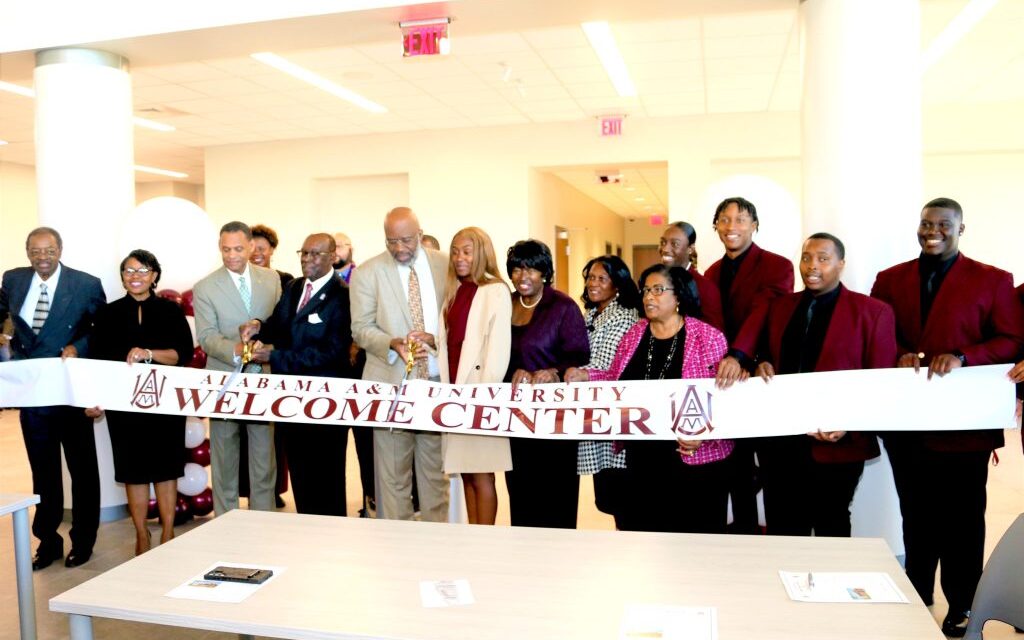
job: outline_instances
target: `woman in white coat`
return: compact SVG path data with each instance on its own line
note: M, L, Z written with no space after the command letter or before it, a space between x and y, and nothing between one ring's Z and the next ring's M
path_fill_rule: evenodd
M478 227L468 227L457 232L451 243L447 293L440 315L438 343L438 360L442 382L459 384L498 383L502 381L509 363L511 338L511 296L507 285L500 275L492 243L488 235ZM508 438L486 435L445 434L442 439L444 472L461 474L464 485L468 517L470 524L495 524L498 502L494 474L513 469Z

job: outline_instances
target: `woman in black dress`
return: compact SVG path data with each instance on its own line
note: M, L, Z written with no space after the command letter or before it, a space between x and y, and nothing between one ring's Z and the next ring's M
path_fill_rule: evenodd
M97 315L90 341L90 355L97 359L124 361L131 366L137 363L185 366L191 361L193 350L192 336L183 311L177 304L154 294L161 269L156 257L148 251L136 249L121 262L120 272L127 295L107 305ZM154 485L162 526L161 543L174 537L173 527L178 478L183 475L185 417L114 411L107 411L107 420L113 453L116 481L124 483L130 515L136 530L136 556L150 549L150 536L146 523L150 482ZM85 411L91 417L98 417L102 411L99 407Z

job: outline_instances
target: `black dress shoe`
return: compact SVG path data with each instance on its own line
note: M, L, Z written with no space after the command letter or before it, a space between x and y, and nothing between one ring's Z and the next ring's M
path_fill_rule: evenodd
M279 493L275 497L275 504L276 508L283 508L287 505L286 504L283 498Z
M51 565L56 560L58 560L63 557L63 551L47 551L41 548L40 548L33 559L32 564L33 570L36 571L43 569Z
M965 636L971 611L956 611L950 610L943 622L941 628L944 635L953 638L961 638Z
M71 568L79 566L88 562L91 557L91 551L87 552L82 552L72 549L69 553L65 561L65 566Z

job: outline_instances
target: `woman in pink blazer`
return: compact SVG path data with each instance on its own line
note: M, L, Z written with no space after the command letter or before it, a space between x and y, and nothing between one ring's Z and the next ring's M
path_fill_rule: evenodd
M626 442L625 500L618 520L620 528L628 530L706 533L724 533L727 519L726 460L735 445L731 440ZM727 347L725 337L719 330L700 320L700 299L693 276L684 268L659 264L646 269L639 278L645 316L624 335L608 371L572 369L566 375L566 381L642 380L712 378Z
M468 227L457 232L451 243L446 297L441 309L438 340L439 350L438 359L441 381L446 383L467 384L501 382L509 363L511 339L511 298L509 289L500 275L491 239L478 227ZM495 485L495 473L512 470L509 440L503 437L444 433L442 437L443 469L448 474L460 474L463 480L469 523L474 524L495 524L498 500Z

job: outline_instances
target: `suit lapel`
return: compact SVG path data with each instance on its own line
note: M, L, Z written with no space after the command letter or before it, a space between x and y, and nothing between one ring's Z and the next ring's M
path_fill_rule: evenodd
M248 316L248 313L231 276L226 268L222 267L220 275L217 279L217 284L221 289L224 299L230 301L236 308L240 315ZM250 282L250 291L252 291L252 285Z
M397 263L392 259L390 264L387 264L384 269L384 278L392 288L395 302L401 310L408 326L412 327L412 320L411 313L405 292L402 286L398 271Z
M297 300L290 311L294 313L293 322L305 321L311 315L324 306L334 294L334 287L341 287L336 278L331 278L319 291L315 291L307 304L300 310L296 313L294 310L298 304ZM300 291L304 289L305 285L305 280L303 277Z
M484 291L487 286L481 286L476 292L467 317L465 336L461 350L462 354L476 354L481 352L485 330L483 323L488 306ZM474 357L466 358L460 357L459 368L454 381L458 384L464 384L469 375L469 367L474 366Z
M830 371L836 368L835 364L832 360L834 354L841 354L844 350L835 346L846 339L850 339L855 323L851 296L844 286L840 284L841 289L824 338L815 371Z

